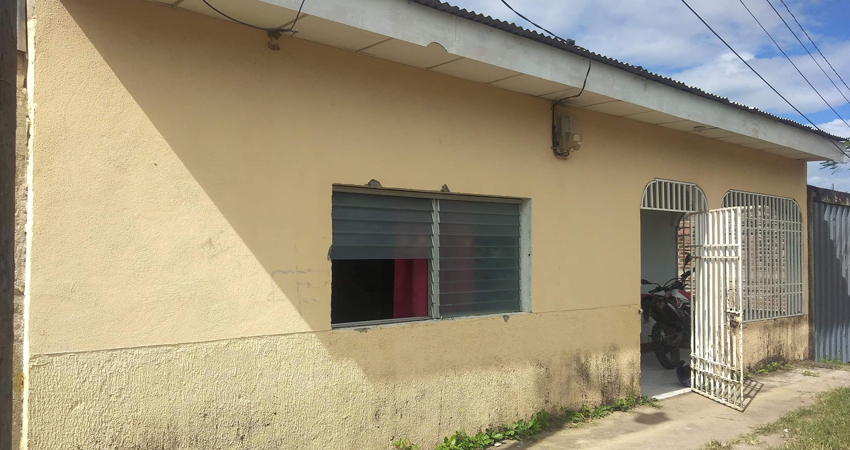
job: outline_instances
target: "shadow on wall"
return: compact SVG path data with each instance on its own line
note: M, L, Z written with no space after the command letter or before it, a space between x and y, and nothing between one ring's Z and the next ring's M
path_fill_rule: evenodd
M134 448L144 443L151 447L242 448L285 448L377 448L403 435L425 444L458 429L470 430L526 417L539 408L607 403L638 389L637 306L457 320L359 330L329 331L329 266L331 187L333 182L361 182L408 172L422 184L421 167L443 165L425 150L442 146L470 147L505 136L486 137L501 114L498 103L510 98L525 106L517 115L539 108L542 137L547 137L546 103L496 90L489 96L464 97L464 90L483 91L480 86L295 39L282 38L280 51L271 51L264 33L146 2L125 0L62 0L63 5L109 69L93 67L85 88L126 90L156 130L148 136L120 129L119 125L150 126L120 117L137 113L128 99L104 105L110 94L71 97L85 108L74 121L109 124L118 147L99 146L96 135L79 144L65 142L70 154L94 155L94 163L108 158L110 165L91 182L107 191L108 213L116 216L137 211L116 193L128 190L127 166L146 164L143 173L166 170L162 158L176 156L200 188L242 242L276 288L275 302L290 302L305 324L299 331L318 331L182 345L35 357L30 370L30 441L48 449L77 444L84 448ZM162 283L138 301L180 304L182 284ZM55 33L42 38L70 41L49 43L54 60L74 57L80 37ZM192 281L204 282L213 263L192 261L173 269ZM167 215L147 206L153 217L137 218L139 231L169 223ZM115 217L97 217L104 233L120 234ZM255 310L229 319L234 327L264 313ZM71 106L44 101L41 112ZM86 70L80 63L69 62L63 70ZM232 264L226 248L217 264ZM265 297L244 308L262 309ZM64 169L72 177L83 171L76 166ZM152 194L142 191L137 200L145 203ZM192 326L204 326L203 318L193 318ZM175 238L155 231L153 239ZM432 111L446 111L439 117L427 116ZM216 298L210 309L227 302ZM174 328L191 326L175 320Z
M365 420L364 430L387 423L386 414L405 421L411 433L431 425L428 436L452 433L455 426L476 427L526 416L538 408L610 402L638 388L637 306L459 320L361 330L329 331L330 265L325 256L330 244L331 183L382 178L403 166L412 173L429 156L420 150L441 143L437 129L460 136L457 146L472 145L490 117L459 125L470 112L499 114L498 108L451 99L465 84L426 83L417 92L398 73L433 80L438 76L296 39L282 39L280 52L270 50L264 33L143 2L96 0L62 0L62 4L183 165L282 292L314 333L246 339L247 343L213 343L209 348L232 348L257 366L256 371L236 369L250 381L226 388L234 397L210 403L236 408L220 413L232 418L244 399L267 391L283 405L305 402L321 416L330 403L352 414L346 418L324 416L321 421ZM230 385L220 379L236 361L199 352L198 361L186 364L178 360L138 370L148 375L133 378L143 391L145 380L166 380L177 392L187 386ZM102 370L96 353L65 357L80 373L44 374L43 383ZM33 392L34 412L45 415L50 403L64 400ZM187 406L176 404L144 406L160 413L180 411ZM312 388L312 397L292 388L295 379ZM419 104L420 121L407 117L409 104ZM162 12L153 23L140 19L155 9ZM393 68L383 77L374 77L375 66ZM546 108L540 108L542 136L546 136ZM345 156L353 146L366 163ZM446 117L427 117L425 112L446 110ZM610 331L630 322L633 328L618 334ZM287 361L275 374L268 373L277 361ZM418 142L418 148L406 149L403 142ZM131 350L146 356L160 350ZM234 32L218 35L215 31L228 27ZM434 128L410 125L431 122ZM443 397L458 401L447 407ZM39 386L37 371L32 386Z
M474 139L475 126L457 138L462 117L473 107L478 117L492 109L451 99L457 85L447 88L433 82L435 75L297 39L281 38L279 51L269 50L266 33L181 11L143 3L66 0L62 2L91 43L210 200L284 294L269 301L291 301L309 330L320 331L330 328L330 263L327 258L331 241L330 213L332 183L366 183L370 178L384 179L398 172L422 173L428 146L443 145L465 146L466 142L443 143L439 130L458 139ZM158 7L154 23L134 18L149 14ZM445 111L445 118L425 117L428 111ZM427 77L431 82L417 83L403 78ZM376 67L391 68L375 77ZM476 124L489 122L484 116Z

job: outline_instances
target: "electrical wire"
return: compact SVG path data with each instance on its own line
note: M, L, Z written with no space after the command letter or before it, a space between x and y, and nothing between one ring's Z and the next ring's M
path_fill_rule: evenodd
M306 0L302 0L295 18L293 21L291 26L286 28L271 28L261 27L238 20L226 14L209 3L208 0L202 0L207 6L220 15L236 23L259 30L270 32L285 33L290 32L297 33L297 30L294 28L300 16L303 7Z
M574 41L570 39L565 39L552 32L529 19L525 16L516 10L505 0L500 0L504 5L518 16L531 24L537 28L545 32L554 37L558 40L570 45L574 45Z
M592 66L592 60L588 58L588 68L586 72L582 86L580 90L577 94L565 97L557 100L553 103L552 107L553 111L557 105L563 101L578 97L584 92Z
M552 150L558 151L557 150L559 144L557 132L557 127L555 114L555 110L558 104L566 100L579 97L584 92L592 66L592 60L588 58L588 66L581 89L577 94L565 97L554 101L551 107L552 123Z
M784 0L780 0L785 8L812 44L816 49L821 56L827 63L832 70L849 92L850 88L840 75L832 65L806 31L793 13L787 5Z
M810 119L788 100L756 70L736 51L688 4L686 0L679 0L720 40L720 41L776 94L795 111L809 122L812 127L824 134L829 134L822 130ZM850 155L845 150L841 148L831 139L827 137L827 140L831 143L844 155L850 158Z
M592 59L588 57L588 67L580 90L577 94L565 97L554 101L551 107L552 117L552 150L557 151L558 145L557 127L555 114L555 110L558 104L562 102L570 99L579 97L585 90L592 66ZM552 36L557 40L569 45L575 45L575 41L571 39L565 39L561 37L531 20L515 9L505 0L500 1L509 9L518 16L529 23Z
M747 6L743 0L738 0L746 10L770 39L783 55L797 71L801 76L820 98L839 118L846 125L850 128L850 125L823 96L814 86L782 48L779 44L767 30Z
M769 0L766 0L776 14L782 21L795 38L800 44L810 57L820 69L842 96L850 106L850 101L838 87L832 79L812 54L793 30L785 19L781 15Z

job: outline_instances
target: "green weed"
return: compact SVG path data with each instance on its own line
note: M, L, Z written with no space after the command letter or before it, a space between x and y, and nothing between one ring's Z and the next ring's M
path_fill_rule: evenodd
M481 431L474 435L470 435L459 431L451 436L445 438L444 441L436 446L435 450L477 450L484 449L498 442L506 440L518 440L529 437L549 428L550 424L550 415L546 410L541 410L533 415L527 420L520 420L511 424L503 425L497 430L489 430Z
M577 411L562 409L559 414L553 415L545 410L541 410L534 414L528 419L502 425L496 429L488 429L472 435L459 430L446 438L436 446L435 450L483 450L499 442L510 440L520 440L529 438L548 429L553 425L578 424L605 417L616 411L627 411L642 406L659 407L656 399L643 396L637 396L631 395L612 404L592 408L584 407ZM409 440L403 439L393 443L394 447L399 450L419 450L418 446L411 444Z
M762 435L781 432L788 438L781 450L828 449L843 449L850 448L850 386L832 390L821 395L816 403L809 407L800 408L784 415L776 422L758 427L756 433Z
M398 450L420 450L419 446L411 443L406 437L405 439L401 439L393 442L393 446Z
M763 375L774 372L782 370L789 370L794 366L790 363L785 361L773 361L775 362L770 362L754 370L747 370L744 375L744 379L748 380L757 375Z
M827 364L844 365L844 361L836 357L833 357L827 356L823 358L819 361L819 362Z
M577 424L603 418L614 412L631 410L638 406L644 406L659 407L656 399L643 396L639 397L635 396L629 396L610 405L604 405L594 408L584 407L578 410L562 409L561 416L566 423Z

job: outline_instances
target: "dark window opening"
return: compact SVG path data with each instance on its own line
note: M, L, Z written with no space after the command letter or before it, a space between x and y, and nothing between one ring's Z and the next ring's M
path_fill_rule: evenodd
M405 318L428 317L428 259L381 259L379 260L332 260L331 323L336 324Z

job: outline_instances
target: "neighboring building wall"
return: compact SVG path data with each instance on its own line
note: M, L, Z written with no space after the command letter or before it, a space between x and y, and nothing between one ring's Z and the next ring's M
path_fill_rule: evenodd
M815 360L834 359L850 363L850 193L840 192L809 186L810 240L811 282L812 286L810 302L812 314L811 326L812 353Z
M656 177L694 182L704 189L713 208L730 188L793 197L804 206L806 163L650 125L576 109L584 131L583 149L565 161L553 158L550 148L550 102L292 38L280 39L280 51L270 50L263 32L150 3L131 0L43 0L34 4L33 206L29 325L29 448L381 448L403 435L427 446L446 434L518 419L538 409L607 402L639 389L640 200L645 184ZM372 178L390 187L437 190L445 183L455 192L525 197L533 200L532 313L346 330L330 330L331 184L364 184Z
M3 1L0 5L0 450L11 449L12 442L13 368L15 359L13 355L14 340L15 262L14 254L15 238L15 167L17 112L17 86L16 77L18 64L17 43L17 1Z

